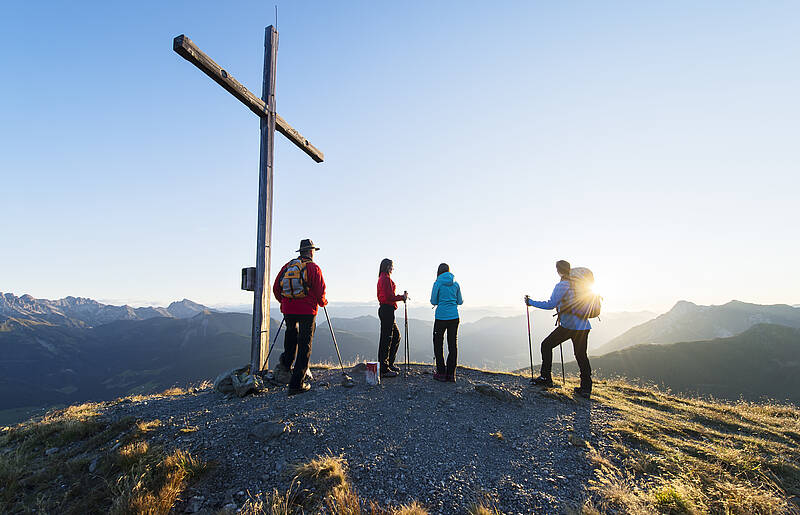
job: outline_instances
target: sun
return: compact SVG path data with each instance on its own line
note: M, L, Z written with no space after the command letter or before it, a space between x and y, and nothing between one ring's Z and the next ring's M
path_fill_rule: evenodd
M609 289L607 284L600 281L595 281L591 288L591 292L602 297L607 298L613 294Z

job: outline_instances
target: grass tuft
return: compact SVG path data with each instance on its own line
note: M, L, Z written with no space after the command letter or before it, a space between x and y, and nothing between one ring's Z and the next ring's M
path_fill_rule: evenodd
M395 508L390 511L391 515L428 515L428 512L423 506L416 502L412 502L412 503Z
M603 455L591 446L587 447L587 458L597 466L596 477L591 483L592 505L605 512L683 514L706 513L735 514L798 514L800 510L791 500L800 497L800 450L792 435L800 430L800 408L772 403L731 403L681 397L649 387L635 386L623 380L600 381L593 393L593 400L614 409L618 416L607 431L615 443L615 455Z
M141 421L137 422L136 426L140 433L146 433L151 432L158 428L162 426L162 422L158 419L150 421Z
M468 515L503 515L495 506L491 504L487 501L483 500L469 507L467 511Z
M375 503L362 500L347 479L347 462L341 457L328 454L319 456L306 463L294 466L295 475L288 490L282 494L275 490L270 493L261 493L250 497L239 512L244 515L300 515L308 513L328 513L342 515L428 515L428 511L423 506L416 502L392 508L382 508Z
M73 514L92 513L139 513L166 514L170 512L190 480L203 472L206 467L198 458L179 450L167 455L161 447L151 445L144 437L160 425L160 421L137 421L129 418L113 421L105 419L99 412L100 405L89 403L50 412L40 420L21 424L0 434L0 513L36 512ZM59 448L48 456L46 449Z

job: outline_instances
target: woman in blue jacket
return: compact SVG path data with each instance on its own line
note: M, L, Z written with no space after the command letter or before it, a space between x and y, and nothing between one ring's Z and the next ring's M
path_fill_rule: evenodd
M449 267L445 262L438 267L436 280L433 285L431 296L431 304L437 307L435 313L435 319L433 331L433 342L436 365L436 371L433 376L435 380L446 382L455 382L455 373L457 357L457 333L459 322L459 315L457 306L462 305L463 301L459 284L454 281L454 275L449 271ZM443 354L443 344L446 331L447 335L448 351L446 365Z

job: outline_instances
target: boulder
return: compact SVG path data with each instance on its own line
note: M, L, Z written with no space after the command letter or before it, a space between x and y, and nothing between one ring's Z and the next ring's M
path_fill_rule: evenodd
M245 372L249 373L249 365L241 368L235 368L222 373L214 380L214 389L219 392L225 394L233 393L234 391L232 380L232 375Z
M263 382L260 376L248 374L233 374L231 377L232 384L234 391L238 397L243 397L252 392L257 392L263 389Z
M214 389L223 394L231 394L235 393L238 397L243 397L249 393L253 392L257 392L263 389L263 381L259 375L254 375L250 374L250 368L248 364L247 366L229 370L219 375L214 382Z

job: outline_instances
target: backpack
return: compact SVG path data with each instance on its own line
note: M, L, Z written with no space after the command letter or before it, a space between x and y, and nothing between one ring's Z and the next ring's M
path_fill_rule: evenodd
M306 266L311 261L304 261L300 258L296 258L288 263L280 279L281 290L281 294L284 298L295 299L305 298L308 294L309 288Z
M590 269L581 267L571 269L569 280L570 282L570 287L563 297L559 305L557 314L559 315L558 324L560 321L560 313L571 313L581 318L585 319L596 318L600 316L601 311L602 297L596 294L591 290L594 283L594 276Z

